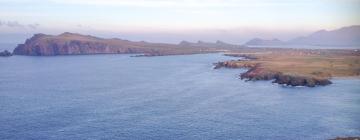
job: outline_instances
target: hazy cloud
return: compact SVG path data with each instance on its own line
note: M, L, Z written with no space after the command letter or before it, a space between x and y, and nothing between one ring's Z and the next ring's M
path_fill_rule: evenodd
M0 20L0 26L4 26L14 28L26 28L35 29L39 26L41 26L37 23L31 24L22 24L17 21L4 21Z
M35 24L28 24L27 26L32 29L35 29L39 26L41 26L37 23L33 23Z
M87 5L100 5L123 6L146 7L175 7L180 8L178 7L185 8L208 8L231 7L243 7L245 6L250 7L258 6L281 5L285 5L283 6L298 4L300 4L295 1L291 1L273 0L265 0L249 1L241 2L234 0L73 0L69 1L59 0L49 0L56 3L74 4Z
M20 24L16 21L8 21L3 23L5 24L3 25L6 25L10 27L22 27L24 26Z

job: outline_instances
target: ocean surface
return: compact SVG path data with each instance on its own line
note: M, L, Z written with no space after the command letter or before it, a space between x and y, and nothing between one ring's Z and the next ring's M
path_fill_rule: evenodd
M305 49L344 49L355 50L359 50L360 48L360 46L325 46L307 45L261 45L259 46L255 45L251 45L247 47L253 47L257 48L258 47L275 48L288 48ZM16 48L17 44L20 44L24 42L14 43L1 43L0 41L0 51L2 51L7 50L11 52Z
M305 87L286 87L274 84L269 81L246 82L237 78L244 69L220 69L214 70L212 63L225 60L238 59L217 54L200 54L198 55L187 55L152 57L130 57L130 55L89 55L44 57L16 56L0 58L0 139L57 139L166 139L182 139L186 140L195 139L303 139L327 139L339 136L360 136L360 79L333 79L334 84L328 86L311 88Z
M360 48L360 46L329 46L313 45L249 45L249 47L253 47L257 48L257 47L274 48L287 48L304 49L340 49L355 50L359 50Z

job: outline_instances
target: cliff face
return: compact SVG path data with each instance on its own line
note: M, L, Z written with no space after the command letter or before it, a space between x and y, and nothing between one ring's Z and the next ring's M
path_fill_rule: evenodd
M48 35L42 34L36 34L25 42L24 44L20 44L15 48L14 53L16 55L35 55L39 56L64 55L89 54L106 54L129 53L141 53L150 56L158 55L177 54L200 53L204 53L214 51L213 49L209 48L202 47L196 48L184 47L180 47L176 45L170 44L155 43L139 42L134 42L126 40L118 39L105 39L89 36L71 33L64 33L57 36Z

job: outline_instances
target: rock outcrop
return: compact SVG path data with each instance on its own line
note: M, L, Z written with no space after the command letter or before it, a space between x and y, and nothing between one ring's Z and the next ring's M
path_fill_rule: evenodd
M280 72L273 71L269 71L265 69L260 68L256 66L246 71L248 72L243 73L240 75L241 79L254 80L254 81L259 80L274 80L273 83L276 83L289 86L301 86L314 87L318 85L323 86L331 84L332 82L327 79L323 78L318 78L311 76L292 75L288 74L284 74Z
M214 69L218 69L223 67L228 68L251 68L255 67L256 64L250 63L236 63L236 61L245 61L243 60L232 60L230 61L226 61L222 62L214 63L215 66Z
M7 57L12 56L12 53L7 50L6 50L2 52L0 52L0 56L3 57Z

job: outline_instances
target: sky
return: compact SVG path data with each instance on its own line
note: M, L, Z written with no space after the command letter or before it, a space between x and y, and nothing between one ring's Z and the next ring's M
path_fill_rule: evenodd
M360 24L360 0L0 0L0 38L0 42L19 42L35 33L58 34L64 32L73 32L93 35L102 37L121 38L133 40L142 40L156 42L163 42L176 43L182 40L195 41L199 40L208 41L213 41L220 40L232 43L242 43L247 40L255 37L259 37L268 39L275 38L286 40L299 36L303 36L315 31L322 29L332 30L341 27Z

